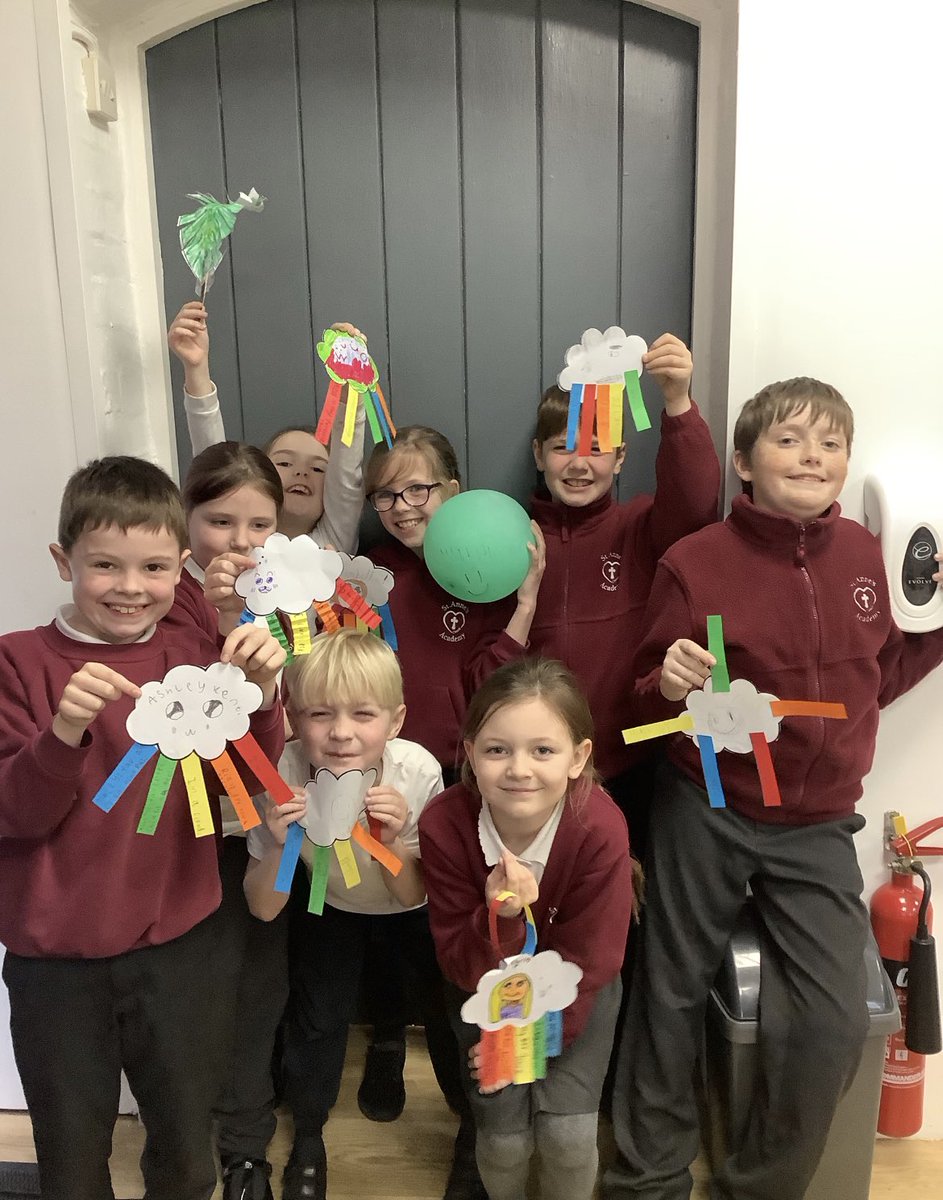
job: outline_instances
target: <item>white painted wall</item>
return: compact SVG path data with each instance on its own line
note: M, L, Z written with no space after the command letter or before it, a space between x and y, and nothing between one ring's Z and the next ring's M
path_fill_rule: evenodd
M856 431L849 482L841 499L846 514L860 520L862 479L890 446L933 453L938 477L943 456L943 383L940 372L943 262L943 210L940 205L939 124L943 95L938 55L943 41L943 8L933 0L918 0L896 14L884 6L829 0L740 0L734 243L730 367L730 427L741 404L766 382L805 373L836 384L855 409ZM943 670L938 671L883 714L875 768L867 779L863 809L869 825L860 837L859 853L868 893L885 880L881 840L883 811L896 807L912 827L943 812L939 751L943 701ZM943 1058L930 1059L923 1137L943 1138ZM943 858L929 867L942 899L936 908L943 917Z

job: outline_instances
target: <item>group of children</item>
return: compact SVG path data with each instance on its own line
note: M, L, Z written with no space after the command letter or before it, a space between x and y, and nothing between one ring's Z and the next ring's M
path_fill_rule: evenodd
M637 854L645 841L646 897L612 1100L618 1159L602 1181L602 1196L678 1200L689 1195L698 1131L690 1082L709 988L749 886L764 926L761 1083L744 1143L715 1174L715 1200L801 1200L864 1038L863 943L866 920L851 834L863 823L853 812L874 746L878 711L943 660L943 633L903 636L893 622L877 542L837 508L854 431L850 409L835 390L808 378L769 386L748 403L736 424L734 465L745 486L726 522L716 523L720 471L707 428L690 398L691 356L676 337L659 337L643 360L665 395L655 495L617 504L610 494L626 450L566 450L567 396L551 387L539 404L533 456L543 478L532 504L535 537L529 572L514 598L466 606L440 589L422 563L428 520L462 486L454 449L434 428L406 427L362 469L363 417L350 446L322 447L305 428L282 431L263 450L225 439L209 368L205 308L193 301L176 316L168 340L185 365L186 410L196 453L180 494L160 470L136 459L106 458L76 472L65 490L54 558L74 597L47 627L0 637L0 920L14 1049L30 1110L45 1200L111 1200L107 1162L123 1066L148 1132L142 1164L149 1200L207 1200L214 1188L213 1117L227 1200L271 1197L266 1149L275 1127L272 1060L281 1023L279 1065L296 1137L282 1185L285 1200L316 1200L328 1194L323 1128L335 1101L361 982L374 1032L359 1100L366 1115L389 1120L401 1111L404 1008L397 972L413 978L437 1081L460 1120L446 1200L522 1200L535 1153L545 1200L590 1200L597 1179L596 1122L620 1008L622 966L634 898L626 813ZM124 723L142 686L181 665L222 661L239 665L263 692L250 728L294 794L276 805L247 774L264 820L245 837L222 797L221 841L194 838L182 783L172 783L159 831L149 838L135 832L148 787L138 776L110 814L90 800L130 743ZM274 529L354 553L364 494L390 538L371 557L396 576L389 600L399 647L354 630L318 634L276 682L286 656L265 627L241 623L234 581ZM722 767L727 809L711 808L696 748L680 733L669 742L657 775L620 737L626 725L671 717L711 672L706 617L722 613L729 672L781 697L844 701L848 720L787 719L772 749L783 804L766 809L751 756L726 755ZM563 1013L562 1051L536 1083L479 1083L482 1034L459 1011L483 974L523 948L526 913L539 945L582 969L577 998ZM305 784L321 770L377 772L362 814L401 867L396 875L352 842L362 883L350 889L332 862L322 916L274 888L288 829L305 815Z

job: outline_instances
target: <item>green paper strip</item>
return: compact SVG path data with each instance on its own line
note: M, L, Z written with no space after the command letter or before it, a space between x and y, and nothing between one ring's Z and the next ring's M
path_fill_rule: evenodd
M375 409L375 402L372 392L369 391L364 394L364 406L374 444L379 444L383 437Z
M713 684L713 693L730 692L730 679L726 659L722 615L711 615L707 617L708 649L717 661L711 672Z
M308 911L316 915L322 915L325 899L332 851L332 847L316 846L314 850Z
M177 761L160 754L150 783L144 808L137 829L140 834L151 835L155 833L177 765Z
M533 1045L534 1055L534 1075L535 1079L545 1078L547 1071L546 1057L547 1039L547 1027L546 1016L542 1016L533 1025L534 1033Z
M285 650L287 655L287 660L290 664L294 657L291 645L279 621L276 613L271 613L266 617L268 628L271 633L282 646Z
M651 422L645 406L641 390L638 372L633 370L625 372L626 393L631 414L637 431L641 432L651 428Z

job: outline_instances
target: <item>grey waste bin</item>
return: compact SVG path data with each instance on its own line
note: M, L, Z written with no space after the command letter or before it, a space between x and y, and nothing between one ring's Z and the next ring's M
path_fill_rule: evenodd
M708 1003L704 1051L699 1075L703 1142L712 1164L720 1164L742 1140L753 1097L755 1070L761 959L757 918L752 902L747 904L740 916ZM865 953L870 1030L855 1079L836 1111L821 1162L806 1193L806 1200L868 1200L874 1139L876 1130L886 1038L901 1026L895 994L884 971L877 946L870 934Z

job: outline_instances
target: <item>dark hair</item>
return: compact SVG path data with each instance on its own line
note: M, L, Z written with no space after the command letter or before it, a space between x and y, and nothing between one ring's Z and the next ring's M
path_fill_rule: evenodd
M61 502L58 529L58 542L64 552L70 553L76 542L84 533L104 527L115 526L123 532L139 527L156 532L164 530L174 535L182 551L188 544L186 522L178 488L171 478L160 468L150 462L130 456L109 456L91 462L74 472L67 482Z
M454 479L461 485L461 477L455 449L444 435L429 427L414 425L399 428L393 448L381 443L374 448L365 470L365 493L368 497L381 486L381 481L388 479L395 473L399 460L411 452L423 457L437 481L444 483Z
M814 423L823 417L829 420L832 428L844 434L850 452L854 430L854 418L851 408L835 387L809 377L797 377L767 385L743 406L737 420L734 432L734 449L742 454L748 461L758 438L771 427L808 408L810 421Z
M467 708L462 730L462 741L473 741L494 711L509 704L519 703L536 697L541 699L560 719L566 727L574 745L593 739L594 727L589 706L573 673L560 661L541 657L526 657L508 663L494 671L472 697ZM583 801L595 778L592 753L590 753L580 778L569 783L568 796L576 805ZM477 793L478 788L470 762L466 759L461 766L461 778L466 787Z
M558 436L566 431L568 418L570 395L555 384L545 390L538 405L535 435L536 442L541 445L547 440Z
M290 425L280 429L268 439L263 448L265 455L270 455L275 444L282 436L289 433L298 432L310 435L314 437L316 430L314 426L306 425ZM327 453L329 449L322 443L318 442L318 446Z
M183 504L188 517L198 505L215 500L242 486L251 486L270 498L278 510L282 508L284 497L280 476L269 458L258 448L243 442L227 441L211 445L193 459L183 484Z

